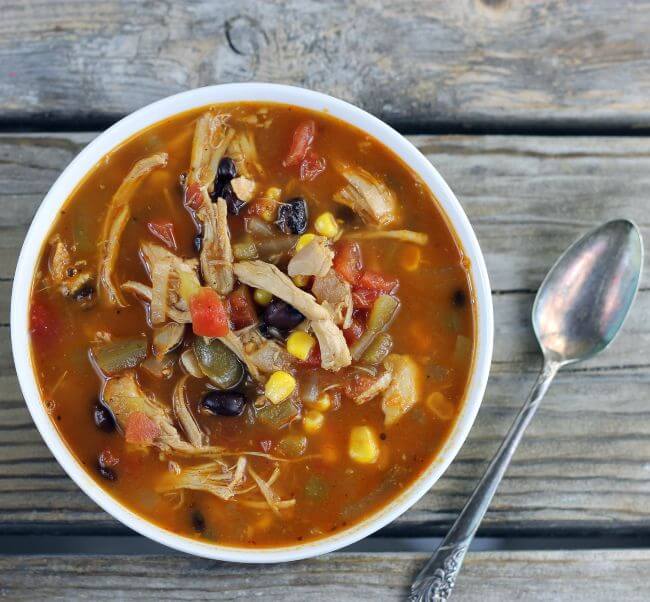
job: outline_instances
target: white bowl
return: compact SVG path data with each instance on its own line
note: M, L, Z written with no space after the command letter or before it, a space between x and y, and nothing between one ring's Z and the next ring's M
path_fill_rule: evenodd
M13 355L21 389L33 419L44 440L62 467L84 492L113 517L139 533L169 547L198 556L229 561L258 563L290 561L315 556L347 546L369 535L391 522L418 501L441 476L459 451L469 432L482 400L491 362L493 335L493 314L490 288L484 259L472 228L455 195L434 167L412 144L385 123L353 105L323 94L295 87L260 83L246 83L204 87L175 95L149 105L122 119L90 143L66 168L53 185L36 213L21 250L13 283L11 307L11 332ZM466 397L453 429L439 454L421 476L388 505L352 527L317 541L282 547L258 549L242 548L206 543L173 533L149 522L131 511L107 493L91 479L59 435L44 407L38 389L30 356L29 327L28 317L31 285L41 248L61 207L83 177L110 151L141 130L168 117L202 106L233 101L263 101L284 103L318 111L324 111L365 131L386 145L417 173L433 192L470 261L471 280L477 308L477 348Z

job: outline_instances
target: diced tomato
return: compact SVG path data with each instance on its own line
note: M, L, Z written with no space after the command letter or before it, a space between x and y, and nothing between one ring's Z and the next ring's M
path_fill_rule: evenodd
M337 243L336 252L333 262L333 266L337 273L349 283L355 285L358 283L363 271L363 264L360 246L356 242L348 240L344 240Z
M30 332L35 340L49 341L59 336L60 330L59 319L53 309L48 305L41 301L35 301L30 308Z
M300 365L307 367L319 367L322 360L319 345L317 344L312 347L306 360L302 361Z
M225 336L229 332L228 317L224 305L219 295L212 289L208 287L203 287L190 299L190 312L192 319L193 332L198 336L215 337Z
M185 194L184 205L196 211L199 209L203 201L203 194L200 186L197 182L187 187Z
M125 429L125 438L127 442L142 445L151 444L160 434L160 428L143 412L134 412L127 418Z
M168 222L147 222L147 227L152 234L160 240L168 247L174 250L177 248L174 232L174 227L172 223Z
M256 309L250 293L250 289L246 285L242 285L231 292L228 298L228 305L231 323L234 329L238 330L254 324L258 321Z
M99 465L103 468L113 468L119 463L119 459L109 448L105 448L98 456L98 461Z
M378 290L374 290L354 287L352 294L353 304L356 309L370 309L381 292Z
M377 291L384 294L389 294L395 292L399 286L399 282L397 278L390 278L376 272L366 270L361 276L357 284L361 288L363 288Z
M293 134L292 143L288 154L283 163L284 168L300 164L305 157L314 140L316 125L314 120L307 120L297 126Z
M321 157L314 151L310 148L300 164L299 172L300 181L312 181L326 169L326 162L325 158Z
M348 345L352 345L355 341L359 339L363 333L365 329L365 320L361 320L358 316L353 316L352 322L349 328L343 330L344 336Z

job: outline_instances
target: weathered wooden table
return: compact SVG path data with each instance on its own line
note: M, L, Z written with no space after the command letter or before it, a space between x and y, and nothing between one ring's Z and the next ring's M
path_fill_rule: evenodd
M390 551L392 539L443 535L498 444L538 370L539 358L528 318L535 290L554 259L578 234L607 219L622 216L634 219L650 241L650 3L620 0L587 2L483 0L406 0L162 2L0 0L0 481L0 595L10 599L250 599L399 599L425 555ZM443 479L420 503L380 533L383 552L339 553L290 565L248 567L207 561L169 553L129 554L136 538L91 502L59 468L32 424L16 383L9 343L9 297L17 254L33 213L59 172L96 133L124 114L162 96L204 84L259 79L298 84L345 98L371 111L408 134L448 180L469 215L485 252L493 287L496 322L495 353L487 395L468 442ZM457 587L457 600L647 600L650 595L650 283L647 266L638 300L619 340L601 357L562 372L526 436L484 522L480 535L501 538L511 550L470 552Z

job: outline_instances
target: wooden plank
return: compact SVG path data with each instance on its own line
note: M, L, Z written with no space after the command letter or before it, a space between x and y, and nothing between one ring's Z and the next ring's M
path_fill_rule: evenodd
M460 455L431 493L385 531L396 535L444 532L498 445L533 380L540 361L528 320L534 290L554 258L583 230L606 219L622 215L635 218L648 238L650 140L631 138L414 137L412 138L450 181L474 222L485 252L493 284L497 331L492 377L477 422ZM650 478L646 467L650 449L650 430L646 400L650 376L650 326L646 318L650 310L650 289L643 289L621 336L605 354L558 377L516 456L485 521L483 533L582 532L596 530L611 532L633 531L650 532ZM14 377L7 327L0 329L0 531L19 533L113 533L125 531L85 497L63 473L36 433L23 403ZM93 135L33 135L28 136L0 135L0 227L20 242L36 206L59 171ZM8 324L8 294L18 246L0 255L0 324Z
M43 124L57 117L79 125L81 119L113 119L161 97L201 85L254 80L290 83L320 90L349 100L396 124L427 126L569 126L593 123L599 127L648 127L650 123L650 39L650 3L638 0L577 2L508 2L504 0L460 0L442 3L423 0L359 0L347 1L289 0L281 3L229 0L215 4L207 0L190 3L90 2L80 0L54 4L43 0L4 3L0 34L1 90L0 113L7 123L38 118Z
M349 601L366 600L404 600L413 577L425 559L425 555L410 553L386 553L360 554L338 553L291 564L288 571L286 565L242 565L214 562L182 555L148 556L0 556L0 596L13 600L138 600L154 598L158 600L236 600L261 598L286 602L301 602L306 599ZM534 600L538 602L609 602L616 600L639 602L646 600L650 579L650 552L646 550L601 550L597 551L511 552L480 552L468 554L454 590L454 599L470 602L500 602L504 600Z

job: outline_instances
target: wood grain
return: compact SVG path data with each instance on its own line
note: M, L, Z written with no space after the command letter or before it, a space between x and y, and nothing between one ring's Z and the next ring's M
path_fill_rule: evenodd
M636 138L452 137L412 137L448 180L468 212L485 252L493 285L497 331L492 376L477 422L462 452L430 494L383 532L398 535L440 533L448 526L497 447L534 378L540 362L528 320L536 286L557 255L582 231L606 219L619 216L634 217L648 238L650 140ZM650 456L650 411L646 403L650 377L650 288L642 290L622 336L600 357L560 375L525 438L487 516L482 533L637 532L650 534L650 478L647 461ZM8 533L117 533L125 530L88 499L60 469L35 430L20 395L13 371L7 326L0 326L0 531ZM8 297L17 249L36 207L59 172L93 135L0 135L0 245L0 324L8 324Z
M234 565L176 555L154 556L0 556L0 596L13 600L161 600L248 600L258 598L288 602L335 599L340 602L404 600L412 579L426 557L420 553L348 554L340 553L288 565ZM468 555L454 591L454 599L470 602L500 602L507 600L546 602L568 601L577 602L645 601L650 583L650 552L646 550L609 550L603 551L551 552L477 552Z
M3 3L0 31L0 116L5 123L56 123L56 119L77 125L98 120L104 123L166 95L209 84L260 80L300 85L342 97L398 125L414 127L550 127L647 128L650 124L650 4L645 0L596 0L589 2L486 0L457 0L453 2L430 2L426 0L290 0L280 3L251 0L199 1L187 3L110 0L103 2L26 0Z

